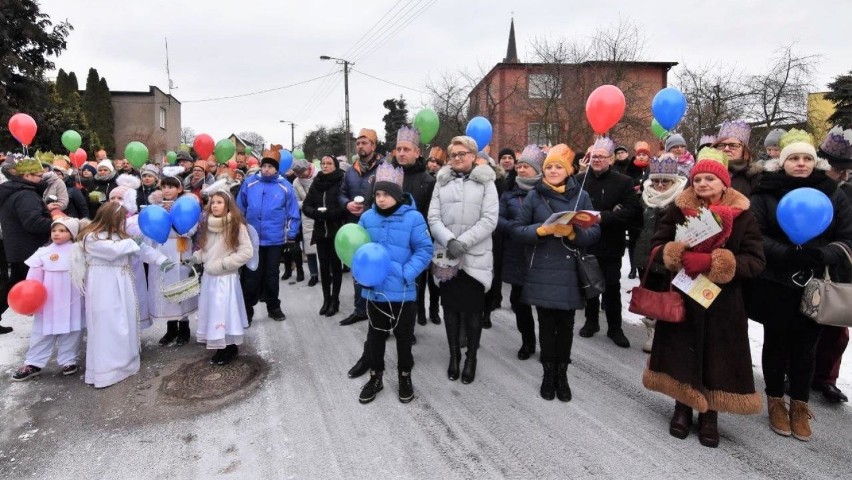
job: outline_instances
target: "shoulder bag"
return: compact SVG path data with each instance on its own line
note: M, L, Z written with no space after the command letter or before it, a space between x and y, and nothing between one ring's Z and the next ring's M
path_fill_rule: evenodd
M659 245L651 251L648 264L639 286L633 288L630 303L628 308L630 312L645 316L649 318L672 323L682 323L685 319L685 306L683 298L678 292L674 291L670 281L668 291L659 292L651 290L645 287L648 275L655 257L664 245Z
M852 284L844 283L836 283L831 280L828 266L825 266L825 279L812 278L805 286L800 306L800 312L817 323L823 325L847 327L852 327ZM847 245L841 242L833 242L828 245L835 245L843 251L850 265L852 265L852 255Z

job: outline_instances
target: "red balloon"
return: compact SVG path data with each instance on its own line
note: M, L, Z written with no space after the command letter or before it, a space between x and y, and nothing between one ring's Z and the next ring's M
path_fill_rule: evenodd
M259 165L258 159L252 156L247 159L246 164L249 167L254 167Z
M31 315L42 309L47 299L47 291L45 287L41 282L34 280L23 280L11 288L8 294L8 304L11 309L17 313L24 315Z
M602 135L610 129L620 121L624 114L626 106L626 102L624 94L618 87L611 85L602 85L594 90L587 99L586 106L586 116L595 133Z
M10 118L8 126L10 131L15 138L24 145L26 146L30 145L37 131L37 125L34 119L30 116L24 113L17 113Z
M201 134L195 137L193 147L197 154L199 159L208 159L213 153L215 147L215 143L213 139L210 135L206 134Z
M79 168L84 164L87 158L87 154L84 149L78 148L75 152L71 152L69 155L70 158L74 167Z
M237 160L232 159L227 161L227 165L228 167L231 171L235 171L236 170L238 165L236 161Z

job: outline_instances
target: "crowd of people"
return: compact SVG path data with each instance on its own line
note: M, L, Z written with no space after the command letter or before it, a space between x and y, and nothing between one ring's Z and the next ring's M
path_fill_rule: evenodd
M541 398L566 402L573 398L568 378L577 309L585 312L579 336L587 339L600 332L600 312L605 312L607 337L619 348L631 347L622 327L621 271L626 249L631 278L642 277L646 288L668 290L674 274L703 275L720 290L708 307L683 294L686 320L678 323L643 317L648 336L641 349L651 354L641 382L676 401L668 432L677 438L689 436L696 411L700 444L714 448L719 442L718 413L753 414L762 410L762 397L756 392L748 333L748 319L764 324L762 366L770 429L806 442L811 437L809 397L813 388L834 404L848 400L835 385L849 330L818 325L798 310L805 283L831 269L833 278L850 282L852 270L837 242L852 248L852 223L847 176L852 166L852 132L835 128L818 144L800 130L770 132L759 156L750 151L751 129L745 121L724 122L715 137L702 137L697 153L690 153L681 134L667 136L657 156L648 142L636 142L632 152L603 136L578 155L566 144L502 149L494 160L468 136L454 137L446 149L435 145L424 158L417 128L400 127L393 151L380 155L376 131L360 129L351 163L327 154L317 164L299 159L281 173L278 152L267 151L254 166L239 152L235 170L179 152L175 166L148 164L137 171L126 160L107 160L105 151L75 172L61 156L48 165L10 154L1 167L5 182L0 185L0 220L6 264L0 302L6 302L9 289L22 279L38 279L50 292L48 304L35 315L28 356L12 379L24 380L40 374L57 344L57 360L65 376L76 373L83 328L87 330L85 382L104 388L139 371L139 331L158 321L166 323L160 345L184 345L191 340L190 319L197 316L196 339L216 351L210 363L223 365L233 360L261 301L270 319L284 321L279 279L305 280L303 264L307 259L310 287L321 285L320 316L338 316L344 268L335 250L335 235L346 224L357 223L390 254L390 267L384 280L370 287L353 280L354 310L338 322L343 326L369 321L362 353L347 374L353 378L370 373L358 401L369 404L384 388L386 338L396 336L399 400L405 404L415 397L412 375L416 325L445 324L448 353L448 381L475 382L482 331L491 327L491 313L502 305L502 283L510 284L510 303L519 334L518 360L529 360L539 349L542 367ZM800 246L789 240L775 216L781 197L803 186L818 190L830 198L834 217L826 231ZM174 228L163 245L142 235L138 211L151 205L170 206L186 196L205 206L199 224L181 235ZM678 235L679 227L705 209L713 213L719 231L691 246ZM162 287L201 276L199 295L170 299ZM598 261L603 288L593 289L582 269L589 254ZM554 213L591 211L591 221L566 223L554 220Z

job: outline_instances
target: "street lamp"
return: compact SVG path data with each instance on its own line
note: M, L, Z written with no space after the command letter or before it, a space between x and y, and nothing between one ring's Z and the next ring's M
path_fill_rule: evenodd
M289 123L291 127L291 152L295 149L294 136L294 128L296 125L295 123L290 121L285 120L281 120L278 122L283 123Z
M351 150L350 139L351 133L349 115L349 101L348 78L349 66L353 63L343 59L332 57L325 55L319 56L320 60L335 60L337 64L342 64L344 67L344 81L345 103L345 137L346 155L347 161L351 161Z

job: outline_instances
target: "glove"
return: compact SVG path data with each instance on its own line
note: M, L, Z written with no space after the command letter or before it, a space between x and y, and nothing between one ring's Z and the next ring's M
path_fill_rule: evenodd
M558 224L553 226L553 235L559 237L566 237L572 240L576 237L574 230L574 226L569 224Z
M684 252L682 258L682 263L686 272L691 278L695 278L700 274L710 272L712 260L711 254L706 253Z
M175 262L174 262L170 260L165 260L160 266L160 271L164 273L169 271L175 267Z
M137 236L139 237L131 237L132 240L139 246L141 246L143 242L143 237L141 236Z
M465 252L465 247L459 240L453 239L448 242L447 247L447 256L451 259L455 259L461 257Z
M801 268L814 268L826 265L823 253L817 247L803 247L801 248L789 248L788 257L795 266Z

